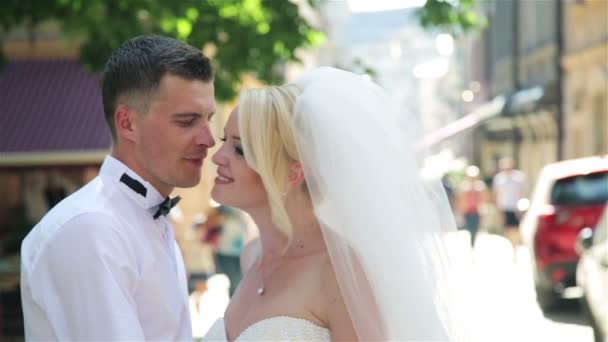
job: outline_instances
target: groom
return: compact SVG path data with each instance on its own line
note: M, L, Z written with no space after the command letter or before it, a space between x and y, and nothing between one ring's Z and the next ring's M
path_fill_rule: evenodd
M54 207L34 228L22 243L21 288L26 340L151 340L162 341L191 340L192 336L187 299L187 287L183 260L174 238L172 226L166 215L179 199L168 198L175 187L192 187L199 183L203 160L215 142L210 130L209 121L215 110L213 75L209 60L198 49L166 37L150 35L131 39L118 48L107 62L103 75L102 92L105 117L112 133L113 143L111 154L105 158L98 177Z

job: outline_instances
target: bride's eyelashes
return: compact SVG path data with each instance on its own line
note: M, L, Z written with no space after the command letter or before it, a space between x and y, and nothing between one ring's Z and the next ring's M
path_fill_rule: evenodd
M234 150L238 155L243 156L244 156L244 152L241 146L237 145L235 147L234 145ZM227 141L226 137L221 137L220 140L221 141L224 143Z
M236 153L241 156L244 156L244 152L241 146L235 146L234 148Z

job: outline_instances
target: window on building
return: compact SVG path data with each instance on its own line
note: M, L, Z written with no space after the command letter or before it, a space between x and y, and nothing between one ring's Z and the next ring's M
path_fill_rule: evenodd
M583 150L583 136L580 128L574 128L572 134L572 146L573 156L571 157L576 158L581 157L584 155Z
M601 94L600 95L596 95L593 101L592 113L593 117L592 116L593 138L593 150L594 154L599 154L608 153L608 140L607 136L608 118L608 104L605 96Z

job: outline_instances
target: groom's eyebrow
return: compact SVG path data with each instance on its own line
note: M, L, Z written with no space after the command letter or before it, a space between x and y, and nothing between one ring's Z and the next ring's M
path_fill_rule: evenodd
M230 137L236 140L241 140L241 138L239 136L233 135Z
M191 112L187 112L185 113L176 113L172 114L172 117L179 119L190 118L199 117L203 117L203 115L199 113ZM207 120L211 120L214 115L215 115L215 111L211 112L212 113L207 114Z
M184 118L197 117L201 117L203 116L199 113L195 113L193 112L191 113L176 113L172 114L172 117L177 118Z

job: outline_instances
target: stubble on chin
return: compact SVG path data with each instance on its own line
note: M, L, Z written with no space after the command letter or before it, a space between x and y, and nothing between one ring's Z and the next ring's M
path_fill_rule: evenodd
M181 184L175 186L177 187L186 188L190 188L195 187L200 184L202 178L201 174L202 170L200 168L199 171L196 175L191 175L180 182Z

